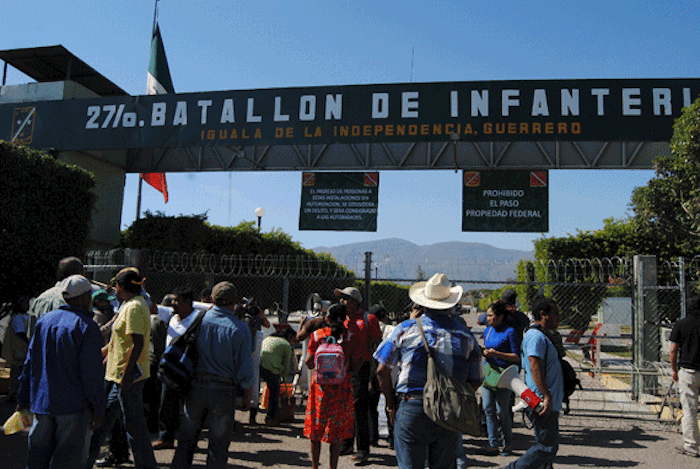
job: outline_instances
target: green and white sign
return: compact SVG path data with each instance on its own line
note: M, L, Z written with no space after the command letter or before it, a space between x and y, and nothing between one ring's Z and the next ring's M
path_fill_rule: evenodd
M362 231L377 232L377 220L379 172L304 172L302 176L302 188L299 224L299 230L354 231Z
M549 228L548 197L548 174L547 170L529 171L506 171L502 170L474 171L464 170L463 175L463 194L462 231L485 232L547 232Z

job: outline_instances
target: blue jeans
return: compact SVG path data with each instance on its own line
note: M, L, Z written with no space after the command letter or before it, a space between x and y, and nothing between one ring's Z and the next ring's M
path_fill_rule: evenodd
M279 412L280 386L280 376L261 366L260 369L260 377L266 382L269 395L267 413L267 419L277 419Z
M211 469L223 469L227 466L229 444L230 444L234 425L235 397L235 385L200 381L194 379L190 391L185 401L184 414L178 436L178 443L172 463L171 469L184 469L190 467L197 444L199 432L204 421L209 417L209 429L207 461L206 468Z
M540 468L545 469L552 468L553 461L558 450L559 438L558 418L559 412L551 412L549 416L545 418L536 414L535 412L528 408L526 411L533 422L535 435L535 443L523 456L504 467L512 469L535 469Z
M459 433L448 430L436 424L426 416L423 410L423 403L421 399L400 400L394 427L394 444L399 469L425 469L427 459L429 469L453 469L456 464L456 455Z
M134 466L138 469L155 469L157 465L154 455L146 423L143 402L143 391L145 379L131 385L128 391L124 391L120 384L109 381L104 382L107 392L107 409L103 425L94 432L91 440L88 461L86 467L92 469L106 438L110 433L117 420L121 417L126 433L128 442L134 457Z
M463 442L463 434L459 433L457 442L456 455L456 465L457 469L461 469L466 468L468 463L464 449Z
M482 386L481 392L482 401L486 420L489 442L489 446L496 448L500 446L501 436L499 430L499 422L504 441L504 445L508 447L512 447L513 434L512 434L511 399L513 392L507 389L490 390Z
M28 436L27 469L60 468L80 468L84 466L87 458L90 432L89 427L91 419L91 412L88 408L80 412L63 415L46 415L36 414Z

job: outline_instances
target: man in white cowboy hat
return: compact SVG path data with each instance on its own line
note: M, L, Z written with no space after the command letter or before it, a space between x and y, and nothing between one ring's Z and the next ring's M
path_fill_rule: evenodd
M454 468L456 464L456 453L460 434L443 428L428 418L423 410L422 394L427 378L427 357L416 319L409 319L398 325L390 336L381 343L374 356L380 364L377 372L382 392L385 396L389 419L394 422L394 444L399 469L423 469L427 458L429 468L434 469ZM463 289L459 286L451 287L446 275L437 273L427 281L418 282L409 289L409 297L415 303L425 308L421 321L428 344L439 367L453 377L470 384L476 389L483 379L482 357L479 345L470 331L450 313L461 297ZM391 387L390 370L397 366L401 369L396 387L396 398Z
M340 303L345 305L347 314L345 325L348 331L348 340L359 342L358 350L362 353L357 358L361 364L357 370L351 374L351 379L353 388L355 419L355 426L354 437L344 441L341 445L340 454L351 454L353 450L353 439L356 443L357 451L353 457L354 465L366 465L370 452L370 442L369 412L370 398L369 385L370 381L373 344L377 344L383 339L378 319L372 314L366 313L362 307L363 297L359 290L354 287L347 287L343 289L335 289L334 294L340 298Z

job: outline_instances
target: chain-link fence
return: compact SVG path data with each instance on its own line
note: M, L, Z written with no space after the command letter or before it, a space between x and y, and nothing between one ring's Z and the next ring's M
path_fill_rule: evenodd
M407 290L418 280L425 280L436 272L446 273L454 285L462 285L465 292L459 310L478 337L485 326L477 324L476 319L506 289L514 289L518 294L520 308L527 313L538 296L553 298L561 308L560 330L568 356L581 376L587 377L587 389L576 392L572 398L572 411L583 417L606 412L630 418L671 422L677 418L679 406L677 392L672 385L668 363L670 328L674 322L685 315L686 296L698 279L700 258L659 263L651 256L641 268L635 259L581 259L558 262L523 261L519 263L496 262L484 269L485 261L452 259L422 264L416 271L416 278L386 276L377 279L380 269L374 268L368 252L349 270L311 256L252 256L199 254L120 249L109 251L94 251L87 254L85 260L88 276L105 284L124 266L138 266L147 278L146 288L157 303L177 286L187 285L197 292L226 279L235 284L241 297L253 298L263 309L281 309L286 312L306 310L308 297L315 292L325 299L334 301L333 289L352 285L361 289L370 305L380 303L389 311L384 321L401 321L411 305ZM407 271L384 264L384 273Z
M518 294L520 310L529 311L539 295L556 300L561 312L560 332L570 361L584 381L584 388L571 397L572 422L595 427L598 418L606 416L623 425L633 422L665 426L676 422L679 407L677 392L672 386L668 358L670 326L684 314L687 285L697 282L698 259L686 264L681 260L659 263L648 278L640 278L636 270L647 268L638 266L633 259L614 258L610 259L575 259L559 262L524 261L505 270L500 263L501 280L491 277L488 281L467 277L449 276L453 284L463 286L462 312L478 338L486 326L477 324L476 318L507 289L514 289ZM389 319L404 318L410 303L407 291L416 278L371 279L370 297L373 304L382 303L389 311ZM436 272L446 272L448 265L453 273L469 272L470 261L461 261L462 270L453 268L459 261L451 259L421 268L426 275L422 280ZM638 299L641 291L644 299Z

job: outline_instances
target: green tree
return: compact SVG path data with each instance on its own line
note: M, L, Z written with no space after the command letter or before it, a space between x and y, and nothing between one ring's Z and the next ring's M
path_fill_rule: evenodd
M92 174L79 167L62 163L46 153L0 141L0 198L2 205L0 230L0 300L14 301L21 296L35 296L55 283L56 265L61 258L69 256L83 256L90 227L91 218L96 196L92 189L95 183Z
M698 239L700 235L700 98L689 107L684 109L682 115L676 120L670 145L671 155L658 157L654 161L655 177L645 186L635 189L632 196L631 205L634 212L633 220L635 228L656 241L656 254L664 258L676 257L680 255L695 255L699 253Z
M236 227L224 227L208 224L206 214L194 215L167 216L160 212L154 213L146 212L144 216L122 232L120 247L173 252L251 256L309 256L329 267L347 273L348 269L337 263L328 253L318 253L302 248L300 244L292 240L291 236L280 229L263 232L257 230L255 223L243 221Z

